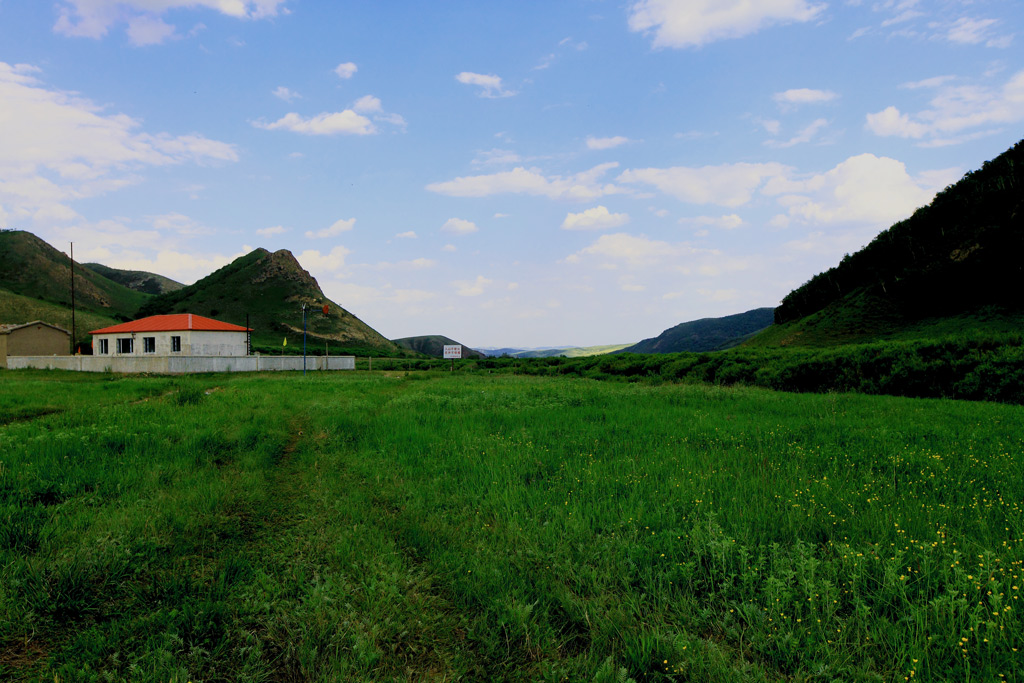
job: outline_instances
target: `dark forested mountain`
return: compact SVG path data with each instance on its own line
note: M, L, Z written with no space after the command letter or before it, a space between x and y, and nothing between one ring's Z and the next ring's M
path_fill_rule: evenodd
M622 351L633 353L662 353L714 351L734 345L750 335L771 325L773 320L773 308L760 308L742 313L718 318L708 318L682 323L666 330L657 337L644 340Z
M927 319L961 316L983 310L1014 314L1024 309L1024 140L938 194L931 203L878 235L869 245L790 293L775 311L775 323L792 323L816 313L824 326L846 325L852 335L860 325L889 331Z

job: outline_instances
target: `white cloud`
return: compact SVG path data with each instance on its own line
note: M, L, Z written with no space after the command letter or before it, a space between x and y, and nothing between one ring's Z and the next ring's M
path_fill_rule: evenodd
M441 226L441 231L456 234L470 234L478 231L478 226L471 221L458 218L450 218Z
M894 106L890 106L880 112L867 115L866 128L877 135L882 136L895 136L907 138L921 138L929 132L929 125L912 121L910 116L902 113Z
M710 226L725 230L732 230L743 226L745 223L741 217L736 214L730 214L719 216L701 216L689 218L683 218L678 221L681 225L704 226Z
M653 35L653 47L698 47L718 40L742 37L756 32L770 25L809 21L818 17L825 8L825 4L813 4L803 0L759 0L755 3L748 0L641 0L631 6L628 22L631 30Z
M883 21L881 25L883 28L902 23L924 16L924 13L916 10L906 9L898 14Z
M346 80L352 78L358 70L357 64L350 62L340 64L334 69L334 73L339 77Z
M191 283L254 249L246 244L240 252L232 255L197 252L186 247L183 239L212 232L193 219L177 213L145 217L145 227L137 228L127 219L91 222L77 221L73 224L42 232L41 236L55 244L65 244L68 240L76 243L76 255L79 261L97 261L113 267L159 273L184 283Z
M546 177L537 169L526 169L521 166L509 171L486 175L459 177L450 181L428 184L425 189L444 195L460 197L482 197L503 193L522 194L580 201L592 200L605 195L622 193L626 191L614 185L600 183L599 179L609 170L618 167L617 163L612 162L596 166L586 171L567 177L556 176Z
M907 89L928 89L937 88L944 85L955 78L950 75L944 75L920 80L918 81L904 83L900 87Z
M451 283L456 289L456 294L460 296L478 296L483 294L486 287L494 282L482 276L478 276L475 280L471 281L459 280Z
M642 292L646 290L645 286L634 282L630 277L619 278L619 287L621 291L631 293Z
M162 42L176 33L174 27L163 22L161 17L168 12L202 7L238 19L258 19L277 15L280 8L287 0L61 0L58 4L59 16L53 31L63 35L98 39L104 37L114 25L127 24L129 37L133 44L144 45Z
M776 196L787 212L776 217L772 223L781 228L794 222L817 226L836 224L859 224L882 228L911 215L917 208L930 202L936 192L954 180L958 174L952 170L939 173L930 173L915 179L908 174L904 164L894 159L867 154L862 154L848 158L827 172L800 179L779 178L769 182L763 190L765 194Z
M289 102L301 98L301 95L283 86L279 86L271 93L276 97L284 101Z
M494 149L478 152L476 158L471 162L474 166L495 165L508 165L522 162L521 157L515 152L508 150L494 148Z
M596 138L592 136L587 136L586 143L588 149L595 150L604 150L613 148L630 142L629 138L619 136L600 138Z
M264 228L255 230L257 234L267 237L275 235L284 234L288 230L281 225Z
M396 234L395 238L406 239L415 239L418 237L416 231L407 231L400 233Z
M609 229L622 226L629 222L629 216L625 213L612 214L605 206L598 206L579 213L568 213L561 227L566 230L596 230Z
M352 110L360 114L367 114L371 116L374 121L388 123L396 126L404 130L407 124L401 115L392 113L388 113L383 110L382 104L380 99L371 95L365 95L357 100L352 106Z
M879 112L866 115L866 128L877 135L925 140L924 146L935 146L954 143L979 136L989 131L979 131L968 137L950 140L950 136L962 135L971 129L986 128L1017 123L1024 120L1024 69L1013 75L1002 87L962 86L945 85L945 81L939 82L936 95L930 102L930 108L913 115L901 112L897 107L891 106Z
M131 43L136 46L143 46L159 44L176 35L175 27L166 23L157 16L149 15L140 15L129 20L126 31Z
M1012 41L1012 36L1007 35L999 36L993 35L993 30L1000 22L995 19L981 19L966 17L962 17L947 27L945 36L951 43L976 45L984 42L989 47L997 47L1004 48L1009 46Z
M192 283L229 263L245 253L228 256L213 254L190 253L172 249L158 250L153 256L146 256L136 251L130 250L118 253L106 252L106 256L99 256L100 252L91 258L102 258L105 265L128 270L138 270L160 274L186 284Z
M43 226L57 224L66 223L81 219L80 214L68 207L60 204L52 204L39 208L32 216L33 223ZM0 218L0 225L6 225L6 214Z
M335 272L341 270L345 265L345 259L352 251L342 246L336 246L329 252L325 254L317 250L307 250L296 256L297 259L304 268L311 272Z
M178 212L169 213L151 216L147 216L147 219L155 230L159 231L163 234L169 233L192 236L199 235L208 235L213 232L193 219Z
M76 94L48 89L37 79L38 68L28 65L11 65L0 61L0 176L0 202L11 223L28 220L41 209L74 200L96 196L141 182L140 172L147 167L192 163L203 164L238 160L234 146L195 134L181 135L142 132L141 122L126 115L105 113L103 108Z
M479 97L490 98L499 98L508 97L518 94L514 91L506 90L502 84L502 79L496 75L490 74L479 74L471 72L461 72L455 76L456 80L463 84L479 86L481 89L478 93Z
M631 169L622 173L616 180L625 183L643 183L652 185L661 191L683 201L698 204L714 204L731 207L739 206L750 201L753 192L768 179L784 175L787 171L786 167L777 163L738 163L715 166Z
M812 104L818 104L828 102L835 100L838 96L835 92L824 90L819 90L802 88L800 89L792 89L777 93L773 97L774 101L779 104L785 106Z
M337 236L344 232L352 230L356 221L355 217L348 219L340 219L336 221L329 227L318 231L306 231L305 237L311 239L328 238Z
M256 127L267 130L273 130L282 129L306 135L329 135L342 134L367 135L377 133L376 129L370 120L350 109L341 112L331 113L321 113L311 118L305 118L296 113L289 113L277 121L269 123L257 121L252 124Z
M567 257L566 261L570 263L580 263L584 257L595 257L608 262L622 262L626 265L635 268L644 268L663 263L681 256L696 253L696 251L686 245L673 244L663 241L650 239L645 236L625 233L601 235L593 244Z
M357 100L352 107L353 110L359 113L378 113L382 111L381 101L377 97L370 95L365 95Z
M786 148L809 142L817 135L819 131L828 125L827 119L817 119L803 129L795 136L787 141L768 140L764 143L769 147L778 148Z
M443 246L441 250L445 252L449 252L449 253L458 251L456 246L452 244L447 244Z

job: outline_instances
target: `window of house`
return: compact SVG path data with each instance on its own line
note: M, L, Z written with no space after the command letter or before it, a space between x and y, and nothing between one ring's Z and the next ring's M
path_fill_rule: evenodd
M155 353L155 337L143 337L143 347L144 353Z
M133 354L133 338L119 338L116 340L117 344L117 354Z
M105 355L109 354L109 339L100 339L98 345L98 354Z
M171 351L177 353L181 352L181 336L171 336Z

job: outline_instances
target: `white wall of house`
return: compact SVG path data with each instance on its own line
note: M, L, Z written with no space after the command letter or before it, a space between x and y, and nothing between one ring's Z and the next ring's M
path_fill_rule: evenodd
M182 330L169 332L143 332L93 335L93 354L100 356L245 356L247 351L246 342L246 333L238 331L212 331ZM131 352L124 351L130 339Z

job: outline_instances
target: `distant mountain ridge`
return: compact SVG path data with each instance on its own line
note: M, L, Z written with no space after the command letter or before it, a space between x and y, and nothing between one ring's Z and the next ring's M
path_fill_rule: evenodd
M516 358L546 358L563 356L568 358L581 357L586 357L611 353L624 348L629 344L615 344L584 347L571 346L555 347L521 348L507 347L490 347L479 350L488 356L493 357L506 356Z
M621 351L632 353L657 353L702 352L719 350L737 345L751 335L772 325L774 318L774 308L766 307L718 318L708 318L682 323L666 330L657 337L646 339Z
M185 285L164 276L144 271L125 270L113 268L97 263L86 263L86 267L103 276L135 291L153 295L157 295L182 289Z
M462 358L484 358L484 354L443 335L426 335L394 339L394 343L404 348L433 357L443 358L443 347L447 345L462 345Z

